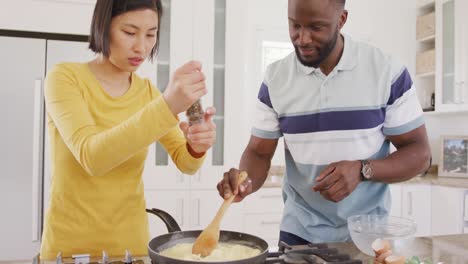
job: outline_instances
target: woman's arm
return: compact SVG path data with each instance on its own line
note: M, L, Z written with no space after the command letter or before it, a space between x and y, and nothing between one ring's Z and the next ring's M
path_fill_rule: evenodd
M78 86L77 80L73 77L71 72L63 68L56 68L48 74L46 81L45 98L48 113L58 130L62 138L76 159L87 172L93 176L103 175L127 160L143 148L156 141L177 127L178 122L161 95L156 98L138 112L125 121L111 128L107 129L98 126L88 110L89 106L85 101Z

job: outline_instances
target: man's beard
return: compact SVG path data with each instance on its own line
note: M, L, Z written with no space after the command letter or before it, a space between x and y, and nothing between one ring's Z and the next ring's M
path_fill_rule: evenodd
M316 60L312 61L306 61L302 58L296 45L294 45L296 56L302 65L309 67L318 68L321 63L328 57L335 47L338 39L339 33L339 31L336 31L336 32L333 36L324 46L319 49L318 50L318 57Z

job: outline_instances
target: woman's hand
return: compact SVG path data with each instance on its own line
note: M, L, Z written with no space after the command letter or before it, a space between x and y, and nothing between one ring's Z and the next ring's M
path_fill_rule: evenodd
M196 61L190 61L176 70L162 95L171 111L175 116L180 113L186 111L194 102L207 93L204 74L201 71L202 66L200 62Z
M195 153L191 153L193 156L198 157L202 156L204 153L214 145L216 137L216 126L212 120L213 116L215 115L216 111L214 107L208 107L205 111L204 115L204 119L201 123L190 126L187 122L181 122L180 127L184 134L189 146Z

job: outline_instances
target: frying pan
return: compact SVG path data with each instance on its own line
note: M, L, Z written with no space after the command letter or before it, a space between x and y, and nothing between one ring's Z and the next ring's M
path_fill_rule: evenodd
M201 261L193 261L183 260L167 257L160 254L163 250L174 246L180 243L193 243L202 231L203 230L182 231L173 217L165 211L153 208L154 209L146 209L146 211L159 217L165 224L169 233L155 237L149 241L148 248L149 256L154 264L201 264L205 263L214 264L264 264L268 254L268 245L266 241L253 235L238 232L221 230L219 242L222 242L234 244L238 244L258 249L262 252L256 256L244 259L232 261L213 262Z

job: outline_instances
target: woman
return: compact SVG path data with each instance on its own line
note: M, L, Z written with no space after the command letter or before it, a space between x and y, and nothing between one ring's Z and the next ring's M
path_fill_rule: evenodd
M157 140L164 146L179 169L186 174L194 174L202 164L204 154L215 142L215 126L211 120L215 108L208 108L205 115L205 122L191 126L184 122L178 127L177 116L207 92L200 62L189 62L176 71L162 95L148 80L142 79L134 73L142 62L155 56L158 46L158 36L162 7L160 0L98 0L95 7L91 28L90 49L98 54L97 58L87 63L66 63L57 65L47 76L45 95L51 146L51 164L52 178L50 208L47 214L40 255L44 259L53 259L60 251L64 257L73 254L88 253L98 256L104 250L110 255L122 255L126 248L135 255L146 255L149 235L145 205L142 175L148 146Z

